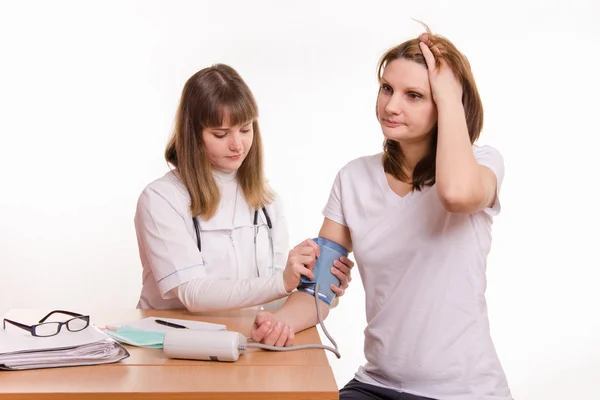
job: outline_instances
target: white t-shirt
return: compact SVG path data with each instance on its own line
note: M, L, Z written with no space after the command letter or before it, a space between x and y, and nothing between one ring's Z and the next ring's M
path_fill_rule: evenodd
M258 214L258 225L254 225L254 210L247 203L234 173L212 172L221 194L221 199L216 214L209 220L199 219L201 243L201 253L198 249L195 230L190 209L190 195L174 170L148 185L139 196L135 218L135 225L141 262L143 267L143 285L137 308L169 309L184 308L182 287L185 288L188 282L201 285L191 286L188 291L192 296L192 307L201 310L241 308L271 301L285 296L282 272L285 267L289 246L288 230L281 203L278 197L266 209L272 223L271 235L272 243L269 239L269 230L262 209Z
M448 213L438 197L435 185L400 197L390 189L385 176L381 153L351 161L339 171L323 213L325 217L348 227L351 233L354 255L365 288L367 327L365 331L364 349L367 362L354 376L360 381L422 396L445 400L507 400L512 398L505 376L490 336L485 296L486 280L486 259L491 246L492 217L500 212L500 203L497 196L494 206L473 214ZM472 147L479 164L487 166L496 174L499 193L504 175L503 158L497 150L488 146Z

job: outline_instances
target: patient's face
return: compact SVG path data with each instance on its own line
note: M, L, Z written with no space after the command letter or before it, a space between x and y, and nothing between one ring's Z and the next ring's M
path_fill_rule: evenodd
M419 142L425 140L437 122L437 110L431 94L428 73L426 67L413 61L402 59L396 59L387 64L382 75L381 83L377 99L377 112L384 136L389 139L401 142Z

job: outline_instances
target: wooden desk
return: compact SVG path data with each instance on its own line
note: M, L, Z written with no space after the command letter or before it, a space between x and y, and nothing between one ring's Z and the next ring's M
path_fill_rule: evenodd
M0 371L0 398L5 399L106 399L171 399L175 400L196 399L338 399L338 391L333 373L323 349L313 349L284 352L273 352L250 348L234 363L168 359L161 349L149 349L126 346L131 356L116 364L21 371ZM193 314L183 310L172 311L152 310L107 310L89 313L93 324L102 327L107 324L129 321L151 316L188 319L225 324L228 330L233 330L249 336L255 312L245 310L216 315ZM26 323L34 323L49 310L18 310L8 313L7 317ZM295 344L321 343L316 327L296 334Z

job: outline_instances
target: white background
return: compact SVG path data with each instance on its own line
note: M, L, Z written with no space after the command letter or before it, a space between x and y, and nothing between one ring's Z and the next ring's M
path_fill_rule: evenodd
M382 136L374 115L377 59L387 48L418 35L423 29L410 18L422 20L450 39L469 57L485 107L485 126L479 143L497 147L505 157L506 176L501 195L503 210L494 225L494 242L488 265L488 302L493 337L516 400L598 399L600 395L599 239L597 150L599 5L594 0L548 1L526 0L497 2L463 1L371 1L362 6L341 2L220 1L160 2L2 1L0 5L0 312L13 308L135 308L142 277L133 225L136 200L144 186L168 170L162 156L183 84L197 70L220 61L236 68L254 92L260 108L268 177L285 202L293 243L316 234L322 221L321 213L337 170L351 159L381 151ZM330 359L339 386L344 385L363 361L364 296L357 270L350 288L326 323L341 349L342 360Z

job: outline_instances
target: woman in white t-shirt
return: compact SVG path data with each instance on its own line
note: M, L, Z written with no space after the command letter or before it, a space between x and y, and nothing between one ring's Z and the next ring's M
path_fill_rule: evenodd
M483 108L468 61L448 39L432 34L427 28L427 33L394 47L384 54L379 65L379 88L376 111L385 138L384 153L359 158L350 162L339 171L323 214L325 219L319 235L353 251L365 289L367 326L364 341L366 363L340 392L340 399L508 400L512 397L490 335L485 296L486 280L486 259L490 249L492 220L500 211L499 192L504 176L503 158L497 150L488 146L474 146L483 125ZM260 312L252 329L254 339L269 344L284 341L268 328L276 321L286 321L295 329L303 327L298 321L309 321L314 311L311 299L304 293L295 293L278 313Z
M280 200L264 180L262 148L257 106L250 89L235 70L222 63L198 71L186 82L180 100L174 133L166 148L165 159L175 168L145 187L139 198L135 218L135 225L143 271L143 285L137 308L171 309L184 307L194 312L205 312L261 306L274 307L280 303L269 303L284 298L298 286L301 274L312 279L315 260L319 247L310 239L289 250L287 225ZM340 280L340 287L331 287L340 296L348 284L352 262L345 257L342 262L336 262L336 275ZM288 334L289 327L279 323L273 331Z

